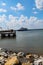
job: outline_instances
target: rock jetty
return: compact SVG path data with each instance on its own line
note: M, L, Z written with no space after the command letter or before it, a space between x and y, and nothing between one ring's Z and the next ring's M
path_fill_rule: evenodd
M13 51L5 49L0 48L0 65L43 65L43 56L41 55L28 53L28 54L23 53L25 52L20 52L16 53Z

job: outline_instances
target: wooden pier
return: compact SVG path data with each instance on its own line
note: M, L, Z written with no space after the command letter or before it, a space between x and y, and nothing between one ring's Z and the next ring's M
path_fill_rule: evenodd
M0 31L0 37L3 38L8 37L8 38L12 37L16 37L16 31L14 30L3 30L5 31Z

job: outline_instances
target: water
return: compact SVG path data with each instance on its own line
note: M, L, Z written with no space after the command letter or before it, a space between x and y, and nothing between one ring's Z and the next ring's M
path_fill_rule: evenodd
M39 30L37 31L19 31L21 32L17 31L16 34L16 38L12 39L0 39L0 47L3 48L12 49L18 51L22 51L27 52L36 53L43 54L43 30Z

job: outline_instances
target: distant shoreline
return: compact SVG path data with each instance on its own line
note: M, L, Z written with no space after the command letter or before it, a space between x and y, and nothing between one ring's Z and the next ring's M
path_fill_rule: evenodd
M15 30L18 31L36 31L43 30L43 29L30 29L26 30Z

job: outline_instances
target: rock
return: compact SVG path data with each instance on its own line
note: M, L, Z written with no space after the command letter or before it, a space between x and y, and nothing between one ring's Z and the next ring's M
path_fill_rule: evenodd
M40 57L36 54L33 54L34 58L37 59Z
M18 54L14 53L10 55L9 54L9 58L11 58L15 56L18 56L16 55Z
M7 52L7 49L1 48L0 47L0 52Z
M0 52L2 49L3 48L0 48Z
M25 58L29 59L30 63L33 63L34 61L34 56L31 54L25 56L27 57Z
M24 57L25 53L24 55L24 52L20 52L16 55L20 57Z
M22 63L22 65L32 65L32 63L28 62L26 63Z
M4 65L4 62L3 62L1 63L0 64L3 65Z
M6 63L8 59L8 57L6 60L6 57L4 63Z
M7 53L3 52L1 52L0 55L5 57L6 59L8 57Z
M18 58L21 63L30 61L27 59L25 58L27 57L21 57L23 58L19 57Z
M0 48L0 52L4 51L2 50L4 49Z
M32 55L33 54L30 54L26 55L26 58L29 59Z
M13 53L13 50L10 50L8 51L10 55L11 54Z
M17 56L17 54L15 53L13 53L12 56Z
M15 64L19 65L19 61L17 57L18 56L15 56L13 57L6 62L5 65L17 65Z
M1 56L0 59L0 64L3 65L4 65L4 62L5 60L3 56Z
M4 61L4 57L2 55L0 58L0 62L3 61Z
M43 59L43 56L38 57L41 59L42 57Z
M43 58L39 58L34 61L34 65L43 65Z

